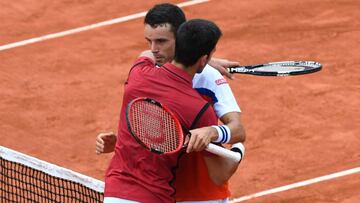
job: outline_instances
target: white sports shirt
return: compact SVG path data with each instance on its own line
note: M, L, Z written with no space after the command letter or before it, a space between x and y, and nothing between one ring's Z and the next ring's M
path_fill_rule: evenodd
M231 112L241 112L241 111L238 105L229 85L224 77L214 68L207 64L204 69L201 73L195 75L193 79L193 88L197 90L204 98L213 103L216 115L219 119L225 114Z

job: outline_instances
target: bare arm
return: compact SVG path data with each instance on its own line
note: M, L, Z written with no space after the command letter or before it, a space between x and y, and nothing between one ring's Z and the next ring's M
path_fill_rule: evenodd
M203 156L208 169L209 176L214 183L218 185L221 185L228 181L232 175L236 172L240 162L235 162L226 158L220 156L214 155ZM218 134L214 127L204 127L196 129L190 131L192 135L188 144L187 152L204 150L207 145L218 138ZM230 112L221 117L220 120L229 127L232 135L229 143L231 144L239 142L244 142L246 138L245 131L241 121L241 112Z
M214 183L218 185L224 184L236 171L238 167L240 162L235 162L227 158L211 154L203 157L208 169L209 176ZM191 136L188 142L187 152L197 151L201 151L205 149L208 144L212 141L216 140L218 136L217 131L212 127L203 127L199 128L189 131L191 132ZM243 129L241 124L241 128L235 127L236 130L240 132L239 135L233 136L235 137L230 140L235 142L238 140L244 140L246 135L241 134ZM235 116L229 116L224 120L229 121L230 126L239 124L235 121L239 121L235 113ZM230 119L234 119L233 121Z
M233 162L235 161L220 156L214 155L207 155L209 156L204 156L204 159L208 169L208 172L209 176L213 182L217 185L221 185L228 181L231 177L236 171L238 167L240 162Z
M231 144L239 142L245 142L246 138L246 135L245 130L241 121L241 113L239 112L229 112L222 116L220 119L223 123L229 127L231 134L231 138L229 142L229 144Z
M230 79L234 79L233 75L227 71L227 68L238 66L240 66L239 62L231 61L225 59L221 59L212 57L208 64L217 70L223 75Z
M218 156L213 155L211 156L204 156L204 159L208 168L209 175L213 182L218 185L221 185L230 179L230 178L236 171L238 167L240 162L235 162L226 158ZM245 142L246 136L244 128L241 121L241 112L231 112L226 114L219 119L228 126L231 132L231 138L228 143L232 144L240 142Z

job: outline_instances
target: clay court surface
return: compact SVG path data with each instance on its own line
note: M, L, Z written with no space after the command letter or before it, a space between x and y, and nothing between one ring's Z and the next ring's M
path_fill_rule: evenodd
M231 181L232 198L238 198L274 188L360 167L360 12L360 1L352 0L270 0L212 0L183 8L188 18L205 18L215 21L222 29L224 34L217 48L216 57L239 60L243 64L254 64L272 61L295 60L313 60L321 62L324 66L322 71L314 74L292 77L262 77L236 74L236 79L229 82L243 112L243 120L247 133L246 156ZM111 155L95 155L95 138L98 132L116 131L123 91L123 84L132 63L141 51L148 48L143 36L143 17L52 39L0 51L0 140L1 145L96 178L102 180ZM153 5L164 1L75 0L40 1L18 0L18 1L0 1L0 46L80 27L145 11ZM332 202L353 203L360 202L360 172L343 176L250 199L243 202L288 202L295 203L306 202L313 203ZM183 1L169 1L173 3L180 3Z

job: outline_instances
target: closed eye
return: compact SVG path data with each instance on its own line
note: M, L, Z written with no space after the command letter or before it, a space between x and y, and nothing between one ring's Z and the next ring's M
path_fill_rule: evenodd
M168 41L167 39L157 39L156 42L160 44L162 44Z

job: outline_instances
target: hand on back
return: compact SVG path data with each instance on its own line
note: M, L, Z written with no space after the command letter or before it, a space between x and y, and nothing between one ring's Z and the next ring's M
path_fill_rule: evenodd
M114 151L117 138L117 136L112 132L109 132L105 133L101 133L97 135L96 142L96 153L98 154L105 153L109 153Z

